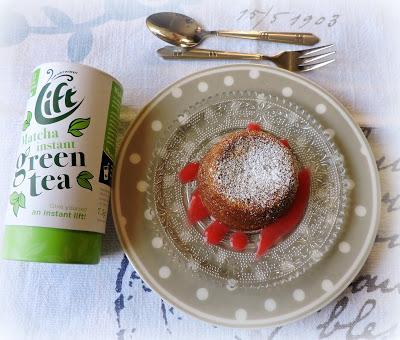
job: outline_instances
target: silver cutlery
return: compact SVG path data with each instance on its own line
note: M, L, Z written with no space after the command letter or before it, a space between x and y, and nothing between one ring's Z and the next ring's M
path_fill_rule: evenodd
M182 14L170 12L162 12L150 15L146 20L146 25L151 32L161 39L173 45L191 48L196 46L209 36L219 36L239 38L285 43L304 45L313 45L319 42L319 38L311 33L272 32L258 31L207 31L194 19Z
M269 56L261 54L257 54L234 52L219 51L204 49L189 49L173 46L167 46L160 49L156 52L164 59L224 59L247 60L271 61L277 66L293 72L304 72L313 70L328 65L336 60L332 58L329 58L335 54L335 51L325 52L333 47L333 44L324 46L296 51L285 51L273 56Z

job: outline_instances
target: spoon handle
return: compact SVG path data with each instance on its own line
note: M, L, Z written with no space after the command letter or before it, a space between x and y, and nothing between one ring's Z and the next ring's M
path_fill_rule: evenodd
M301 33L279 32L251 31L215 31L211 32L219 36L238 38L250 39L255 40L260 40L273 42L293 44L303 45L307 45L311 46L319 42L319 38L311 33Z

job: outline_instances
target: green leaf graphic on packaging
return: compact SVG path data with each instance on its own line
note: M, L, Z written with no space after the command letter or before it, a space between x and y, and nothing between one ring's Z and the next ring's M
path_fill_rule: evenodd
M25 208L26 207L25 204L25 196L22 192L19 194L18 201L19 205L21 208Z
M25 202L26 201L25 196L22 192L18 193L14 191L10 196L10 203L13 207L13 211L15 216L17 217L18 215L19 208L24 208L26 207Z
M89 126L90 122L90 118L77 118L71 122L68 129L68 133L69 133L75 137L79 137L83 135L83 134L80 130L86 129Z
M27 112L27 116L25 120L24 119L23 127L23 131L25 131L30 125L30 124L32 117L32 113L33 112L29 111Z
M10 196L10 204L12 204L12 205L17 202L18 202L18 200L19 194L17 192L13 192Z
M78 185L85 189L92 190L92 186L89 180L93 178L94 176L88 171L81 171L77 177L77 181Z

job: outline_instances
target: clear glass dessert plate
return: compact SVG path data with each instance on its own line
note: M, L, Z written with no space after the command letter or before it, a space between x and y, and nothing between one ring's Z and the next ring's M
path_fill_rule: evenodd
M121 242L128 257L144 280L166 300L193 315L207 321L227 325L256 327L284 323L311 313L333 299L356 274L365 260L376 231L379 186L373 159L362 133L339 103L319 87L294 74L258 65L238 65L217 68L192 75L178 82L162 92L143 110L128 132L122 145L114 178L113 201L114 217ZM182 186L176 175L188 162L199 161L212 144L228 132L245 128L249 122L257 122L266 130L288 141L301 166L310 169L312 174L310 197L304 218L292 233L260 259L256 259L255 254L258 232L249 233L250 243L244 252L233 251L227 239L215 247L204 242L204 229L211 220L205 220L191 226L187 221L187 209L190 196L196 186L195 182Z
M169 255L182 263L183 267L200 275L204 274L216 279L220 284L244 287L266 287L283 283L294 279L320 260L335 242L342 227L347 205L347 196L350 179L345 178L344 159L332 140L332 132L323 128L310 114L284 97L273 96L261 89L240 91L223 91L194 104L174 120L160 136L148 174L149 189L147 198L150 210L156 213L159 223L155 224L156 231L166 240L165 245L169 251ZM250 243L244 252L237 252L230 247L228 237L217 247L204 242L204 231L211 219L206 219L191 226L187 221L187 211L191 195L196 187L195 182L190 185L182 185L177 178L177 172L190 162L200 161L203 155L226 133L240 129L245 129L249 122L257 122L267 131L288 141L301 166L310 169L312 173L311 193L306 213L300 225L284 240L258 260L255 255L260 231L249 233Z

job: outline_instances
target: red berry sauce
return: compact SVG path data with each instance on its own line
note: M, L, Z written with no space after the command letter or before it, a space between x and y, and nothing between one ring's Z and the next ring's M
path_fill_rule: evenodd
M182 184L185 184L195 180L197 177L197 175L199 167L200 164L196 162L193 162L189 163L179 172L178 177Z
M244 232L236 231L238 232L234 232L231 236L230 242L233 249L234 249L237 251L243 251L246 247L248 243L248 239L246 234Z
M190 224L193 224L205 218L210 216L209 212L203 204L198 190L195 190L192 195L189 205L188 212L188 219Z
M229 227L222 223L217 221L214 221L206 228L205 233L205 237L208 243L210 244L217 245L225 236L228 233L230 229Z
M308 202L310 187L310 171L307 169L301 169L298 175L299 184L296 195L291 207L286 214L278 218L272 223L266 226L261 232L256 256L259 257L263 256L268 250L276 244L284 237L294 230L296 226L300 223L306 209Z
M281 139L280 142L281 144L288 148L290 148L289 142L285 139Z
M247 126L247 130L252 131L261 131L262 129L260 125L256 123L252 122L250 122Z

